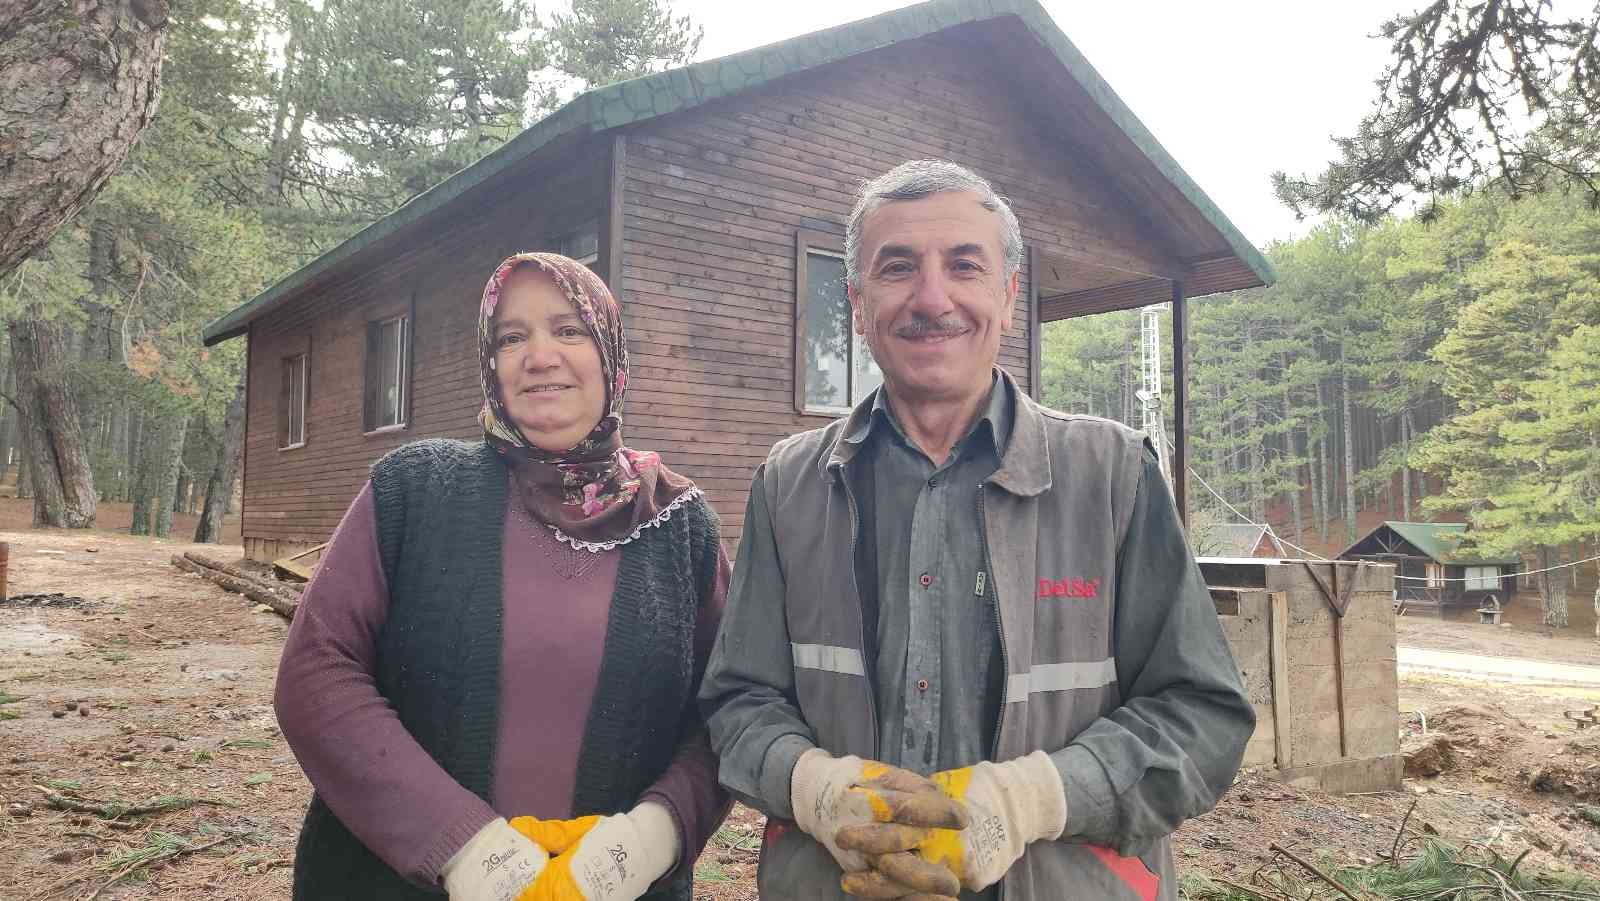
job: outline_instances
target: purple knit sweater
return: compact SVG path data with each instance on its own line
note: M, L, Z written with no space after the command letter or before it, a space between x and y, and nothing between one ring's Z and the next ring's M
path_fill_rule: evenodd
M475 832L498 815L565 819L582 813L571 808L578 758L599 673L621 551L592 555L571 551L509 503L504 526L502 562L504 616L493 798L489 805L457 783L411 737L377 687L374 676L378 639L388 615L388 592L378 546L374 501L370 485L364 486L342 520L303 598L285 644L274 697L279 723L308 778L332 811L366 846L398 872L422 884L438 884L440 868ZM660 802L672 812L680 832L680 866L691 864L727 811L729 799L717 783L717 761L703 730L684 739L668 769L642 798ZM702 605L696 633L697 666L703 668L722 615L730 563L722 554L713 598Z

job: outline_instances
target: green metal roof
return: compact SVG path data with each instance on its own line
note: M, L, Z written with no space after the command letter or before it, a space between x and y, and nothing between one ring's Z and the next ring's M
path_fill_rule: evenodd
M411 200L213 322L202 333L207 346L243 333L252 319L379 241L428 216L562 137L597 133L685 110L762 85L778 78L964 24L1014 16L1056 57L1099 107L1157 169L1221 235L1235 255L1266 284L1275 280L1269 262L1232 224L1111 89L1035 0L935 0L752 50L590 90L527 129L506 144Z
M1472 550L1458 551L1459 545L1468 528L1465 523L1423 523L1387 521L1383 523L1408 542L1436 561L1456 565L1510 565L1521 563L1517 556L1481 555Z

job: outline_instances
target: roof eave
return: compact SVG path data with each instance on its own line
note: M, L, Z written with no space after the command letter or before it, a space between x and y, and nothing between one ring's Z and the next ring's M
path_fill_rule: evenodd
M578 132L598 133L693 107L790 75L962 24L1013 16L1021 20L1083 87L1097 106L1124 132L1150 164L1208 221L1233 253L1265 285L1277 280L1270 264L1176 162L1085 59L1036 0L935 0L725 57L590 90L523 131L506 144L419 195L205 327L202 340L209 346L244 333L250 323L319 278L329 275L351 259L503 173L559 137Z

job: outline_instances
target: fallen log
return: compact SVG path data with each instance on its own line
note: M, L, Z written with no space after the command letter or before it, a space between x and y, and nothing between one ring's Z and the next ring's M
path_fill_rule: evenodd
M250 580L240 578L221 570L211 568L182 555L174 555L171 559L171 564L182 570L199 575L230 591L241 594L250 599L265 605L286 618L292 619L298 602L285 599L255 584Z
M203 566L220 571L253 584L264 590L292 598L298 595L304 586L266 578L243 569L235 565L193 552L185 552L184 557Z

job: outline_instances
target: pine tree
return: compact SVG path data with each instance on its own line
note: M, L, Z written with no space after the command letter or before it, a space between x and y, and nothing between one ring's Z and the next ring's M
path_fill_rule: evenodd
M349 158L354 172L364 179L365 214L375 219L508 141L522 127L532 71L546 67L548 60L535 36L532 9L520 0L328 0L306 40L314 41L315 55L296 64L317 69L317 89L310 101L314 123L327 137L325 147Z
M548 39L552 61L557 69L593 88L685 63L698 51L704 29L693 24L688 16L674 17L670 6L657 0L572 0L570 14L555 14Z

